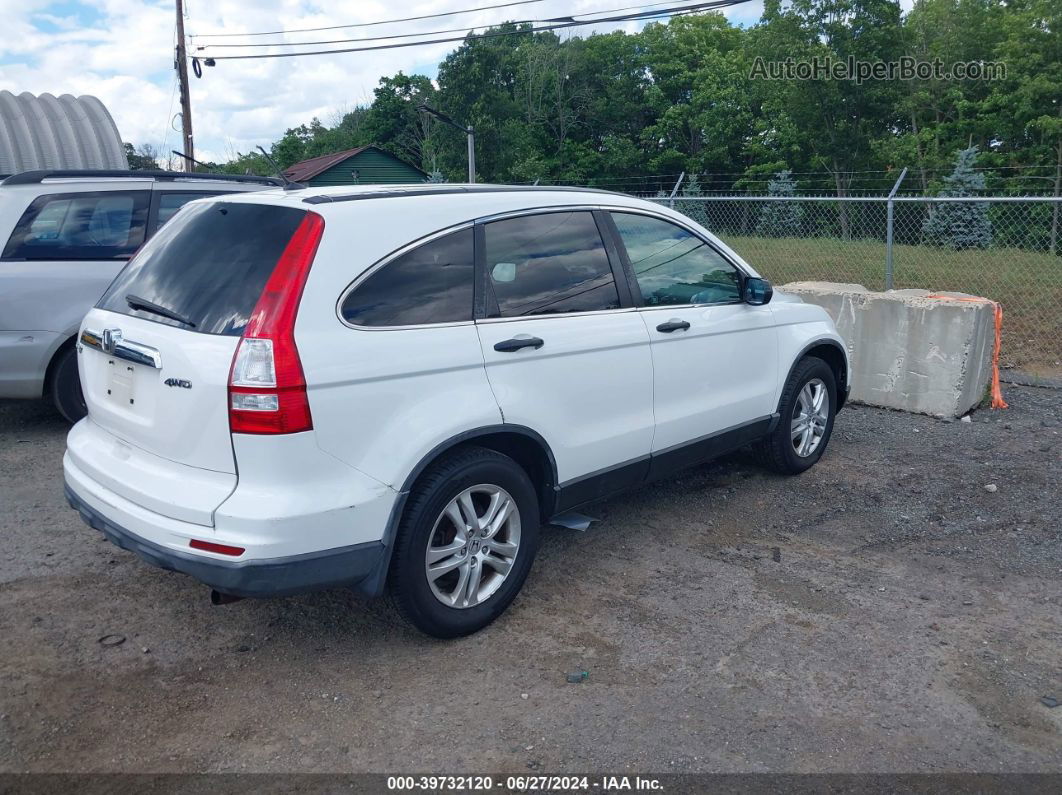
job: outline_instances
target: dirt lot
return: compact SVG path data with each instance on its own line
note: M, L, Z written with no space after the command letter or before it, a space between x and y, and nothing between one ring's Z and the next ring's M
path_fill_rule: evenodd
M343 591L211 608L206 588L181 575L157 570L107 543L65 506L60 485L65 426L44 405L0 402L0 728L0 771L680 772L699 771L1062 771L1062 708L1048 709L1040 697L1062 697L1062 392L1012 386L1009 412L977 412L969 425L859 407L841 413L829 452L819 466L794 480L764 474L739 455L586 510L601 520L585 533L551 528L523 594L503 619L475 637L453 642L431 641L406 628L386 601L365 604ZM104 647L97 639L114 632L127 638L120 646ZM569 685L566 673L588 670L588 680Z

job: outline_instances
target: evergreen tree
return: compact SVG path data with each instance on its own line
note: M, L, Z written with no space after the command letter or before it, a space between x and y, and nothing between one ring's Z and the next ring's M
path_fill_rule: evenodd
M795 201L769 201L764 203L756 228L757 235L769 237L795 237L800 235L803 212L803 208ZM795 197L797 187L790 170L783 170L776 173L774 178L768 182L768 197Z
M700 201L684 201L680 199L675 201L675 209L688 217L695 222L707 228L709 224L706 202ZM682 197L702 197L703 193L697 174L693 172L687 176L678 194Z
M922 226L922 230L928 242L957 250L968 248L987 248L992 242L992 229L988 214L988 205L984 203L945 202L932 207ZM974 172L974 167L977 155L977 147L973 146L958 153L954 170L944 181L944 189L938 194L943 197L966 197L975 195L985 189L985 177L983 173Z

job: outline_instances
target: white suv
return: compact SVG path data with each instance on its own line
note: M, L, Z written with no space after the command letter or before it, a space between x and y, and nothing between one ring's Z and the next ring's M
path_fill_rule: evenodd
M67 498L89 524L156 565L187 573L212 586L215 603L343 585L372 596L389 587L407 619L439 638L471 633L498 617L520 590L536 553L539 525L582 504L754 442L768 466L793 474L809 468L823 454L849 386L846 349L825 311L779 293L713 235L676 212L628 196L585 190L475 186L427 186L394 189L346 188L259 192L192 202L132 259L82 324L77 354L89 416L72 428L64 461Z

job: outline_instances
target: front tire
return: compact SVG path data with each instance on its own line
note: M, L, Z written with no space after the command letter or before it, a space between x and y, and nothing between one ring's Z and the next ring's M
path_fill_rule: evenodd
M79 378L77 353L75 347L72 345L59 354L54 364L50 381L50 397L55 407L66 420L73 424L84 418L88 413Z
M780 419L774 431L759 443L757 450L759 460L766 467L782 474L798 474L810 468L821 458L830 440L837 406L836 380L833 371L826 362L815 357L806 357L797 364L784 387L779 406Z
M401 521L392 558L389 580L392 595L402 615L422 632L442 639L468 635L490 624L508 607L523 585L537 551L540 518L535 490L525 471L509 457L485 448L469 447L447 455L423 474L411 493Z

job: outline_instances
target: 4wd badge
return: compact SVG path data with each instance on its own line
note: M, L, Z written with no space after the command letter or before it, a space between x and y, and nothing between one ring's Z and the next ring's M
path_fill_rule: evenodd
M169 378L164 381L164 384L170 387L180 387L186 389L191 389L192 385L190 381L181 379Z

